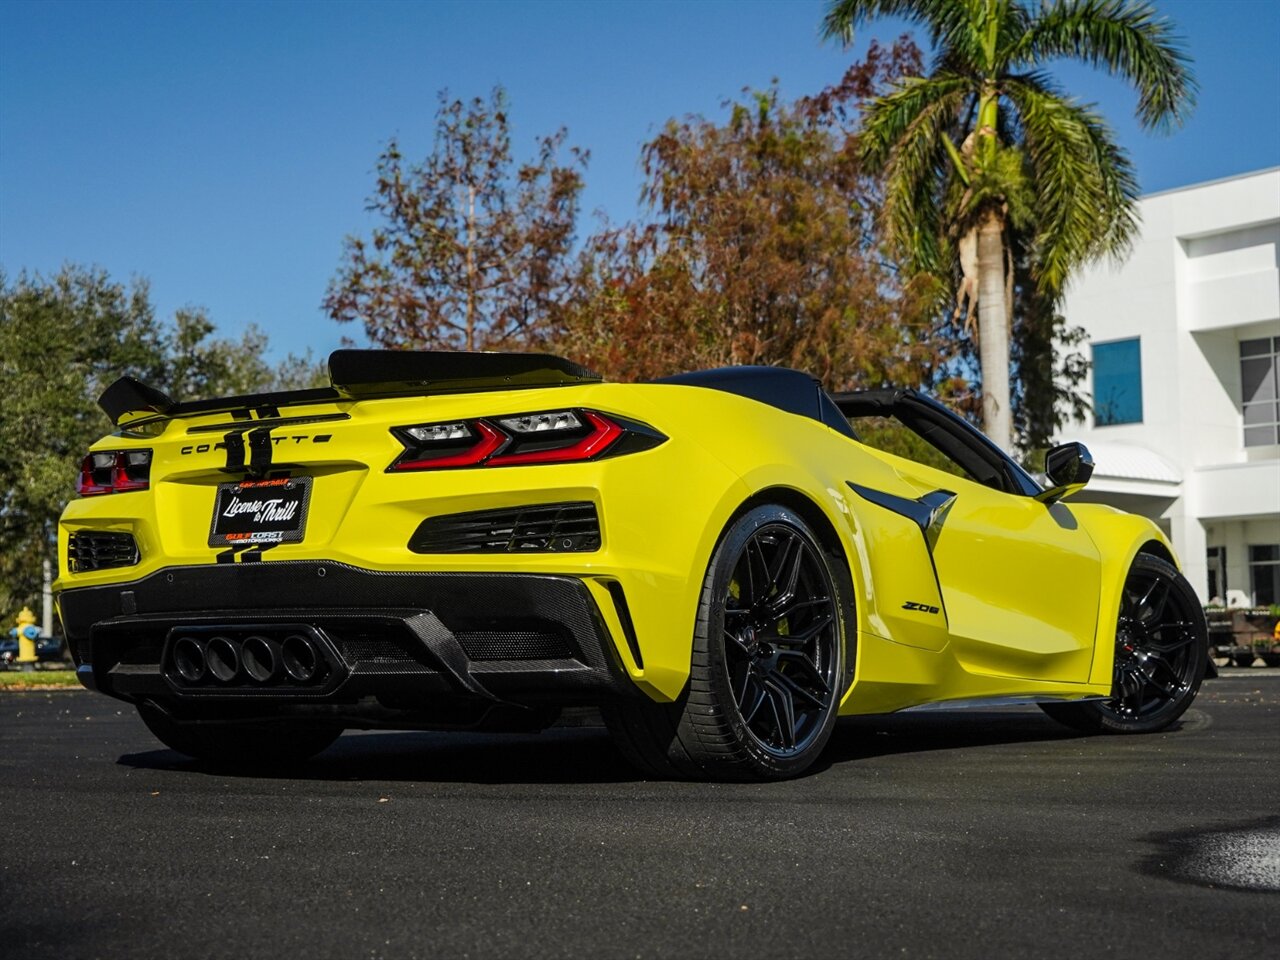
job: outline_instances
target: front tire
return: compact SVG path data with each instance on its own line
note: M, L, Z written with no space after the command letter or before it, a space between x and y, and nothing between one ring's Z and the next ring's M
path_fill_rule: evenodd
M250 768L268 765L301 763L330 746L343 731L343 727L330 724L302 724L294 722L246 722L207 724L178 721L152 703L138 704L139 715L152 734L170 749L197 759L223 765Z
M1167 728L1184 713L1196 697L1208 663L1208 632L1203 610L1190 584L1172 564L1151 554L1138 554L1123 587L1116 637L1113 697L1105 701L1041 704L1045 713L1064 724L1089 733L1149 733Z
M675 704L616 703L602 712L624 756L645 771L659 775L722 780L776 780L799 775L813 763L827 743L850 672L846 635L852 604L845 563L822 546L804 520L791 509L769 504L747 511L729 526L711 559L702 587L694 635L689 686Z

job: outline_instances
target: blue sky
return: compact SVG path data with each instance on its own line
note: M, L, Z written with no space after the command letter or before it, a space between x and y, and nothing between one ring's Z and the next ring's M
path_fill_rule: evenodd
M836 80L872 36L891 40L901 25L874 23L848 52L817 39L823 0L750 0L374 3L89 3L0 1L0 265L11 277L24 269L50 273L65 261L101 265L117 278L147 276L162 317L183 305L205 305L225 335L256 322L271 335L273 354L312 348L322 355L359 330L330 322L318 308L327 283L339 264L343 235L369 229L364 207L377 154L389 136L398 136L411 158L429 150L437 89L471 97L502 83L510 92L517 157L529 154L535 136L566 124L571 142L591 150L584 205L620 221L636 214L639 145L669 117L693 113L719 117L724 99L778 77L787 96L813 92ZM1158 0L1187 38L1202 88L1198 110L1185 128L1168 138L1141 133L1132 119L1134 97L1123 84L1071 64L1054 72L1077 96L1100 104L1136 161L1143 189L1151 192L1280 164L1280 3L1270 0Z

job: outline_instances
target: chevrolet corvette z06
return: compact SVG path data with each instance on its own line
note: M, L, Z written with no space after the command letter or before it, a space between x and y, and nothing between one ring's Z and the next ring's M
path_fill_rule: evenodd
M598 707L623 754L651 775L763 780L800 774L822 751L838 716L946 705L1034 702L1056 719L1084 730L1134 734L1167 728L1195 698L1207 661L1205 619L1163 533L1148 520L1095 504L1071 504L1093 469L1081 444L1052 449L1042 485L958 415L910 389L828 395L810 375L780 368L724 368L634 384L608 383L570 362L552 356L339 350L329 358L331 387L180 403L129 377L113 383L99 401L118 429L91 448L60 524L58 606L84 685L134 704L151 731L174 751L226 763L294 762L324 749L346 728L540 730L568 707ZM863 440L902 430L930 456L908 460Z

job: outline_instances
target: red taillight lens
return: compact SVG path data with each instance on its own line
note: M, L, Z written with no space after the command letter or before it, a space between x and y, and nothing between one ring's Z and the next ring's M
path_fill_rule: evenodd
M474 466L479 465L502 447L508 438L483 421L478 421L475 426L473 445L457 453L445 452L435 456L428 456L415 459L400 459L392 466L401 470L414 470Z
M590 425L591 432L567 447L551 448L527 452L519 452L495 456L487 462L491 466L562 462L591 459L609 448L624 432L622 427L600 414L590 411L583 411L583 415Z
M83 496L91 496L148 489L152 451L148 449L124 451L105 451L90 453L82 461L77 491Z
M390 470L423 470L465 467L490 467L578 462L647 449L664 441L666 437L644 424L589 410L562 410L397 428L392 431L406 448L406 452L391 465Z

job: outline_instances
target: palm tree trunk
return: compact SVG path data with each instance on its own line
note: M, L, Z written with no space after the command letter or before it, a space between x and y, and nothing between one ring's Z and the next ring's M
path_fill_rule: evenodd
M978 231L978 272L979 354L982 376L982 398L983 428L986 434L1005 451L1013 451L1013 433L1010 396L1010 350L1006 300L1004 232L1003 218L994 210L984 216Z

